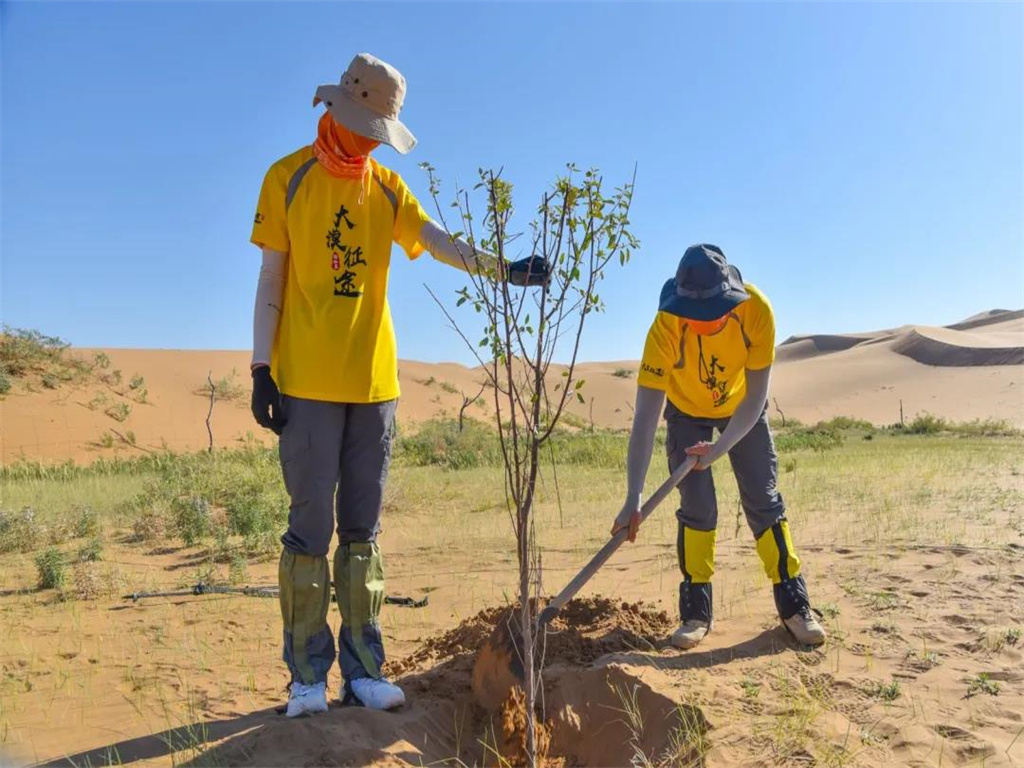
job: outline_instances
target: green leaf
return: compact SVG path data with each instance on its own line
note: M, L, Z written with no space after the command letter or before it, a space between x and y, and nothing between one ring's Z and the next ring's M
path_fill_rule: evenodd
M577 392L576 395L578 402L582 404L585 404L585 400L582 395L581 393Z
M578 379L575 384L575 388L576 390L580 390L585 384L585 379Z

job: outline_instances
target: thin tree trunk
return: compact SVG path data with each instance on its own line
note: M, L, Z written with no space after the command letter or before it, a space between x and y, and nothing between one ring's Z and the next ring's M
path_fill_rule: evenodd
M211 421L215 399L215 386L212 377L212 371L208 371L208 382L210 390L210 399L209 410L206 419L206 426L208 431L209 441L208 452L212 454L213 446L213 435Z

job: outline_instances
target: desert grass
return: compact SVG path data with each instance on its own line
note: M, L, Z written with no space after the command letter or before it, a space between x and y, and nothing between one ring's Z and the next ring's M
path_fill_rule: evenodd
M0 469L3 494L0 536L21 537L0 558L0 749L37 760L105 748L114 757L132 737L168 732L167 760L176 764L199 759L208 737L204 724L238 711L256 712L281 699L284 680L278 658L279 610L275 600L218 596L125 601L126 593L183 588L196 582L274 584L273 552L287 509L275 452L255 447L211 454L151 456L91 467L19 465ZM840 440L808 438L803 430L787 445L780 437L780 481L798 550L803 557L831 639L823 649L788 659L774 653L752 659L725 657L729 693L686 702L707 710L712 724L739 723L740 734L722 726L701 733L681 715L675 739L677 762L699 760L733 737L732 754L738 759L845 766L878 764L892 756L893 731L937 718L944 701L957 701L973 731L992 727L990 706L1019 700L1019 683L991 671L995 662L1020 652L1021 623L1012 611L976 627L952 625L949 636L916 635L924 620L968 610L970 590L982 585L1010 589L1021 570L1019 551L1024 525L1021 437L866 430L861 424L799 429L837 433ZM381 626L394 656L411 652L424 637L514 595L515 561L499 469L485 455L466 459L487 435L470 433L462 444L440 425L429 439L401 435L385 502L383 541L391 593L432 597L426 609L385 611ZM542 475L537 516L544 586L555 592L604 541L624 495L623 434L565 434ZM719 565L715 580L716 620L750 626L751 634L775 625L765 607L770 588L756 556L727 461L714 468L719 497ZM645 524L638 545L624 548L588 588L614 596L657 600L672 612L677 578L673 505L668 503ZM918 681L954 657L969 670L948 690ZM722 691L707 669L676 669L691 691ZM927 565L931 594L924 600L909 569ZM661 482L668 470L659 450L649 472L648 489ZM62 583L45 582L38 561L63 570ZM932 761L944 753L948 739L936 733ZM1009 759L1012 734L994 752ZM623 714L642 729L644 712ZM672 764L669 754L643 759ZM139 536L142 523L153 526L150 536ZM828 572L815 564L829 557Z

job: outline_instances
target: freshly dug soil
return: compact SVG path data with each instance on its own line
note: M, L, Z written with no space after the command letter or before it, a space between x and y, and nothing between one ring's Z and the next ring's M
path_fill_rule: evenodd
M674 626L667 613L642 602L626 603L598 596L570 601L547 627L544 650L545 665L559 663L579 665L588 664L604 654L636 650L650 650L664 647L667 636ZM441 662L477 652L491 635L496 625L516 608L510 607L485 609L447 632L425 641L421 649L411 656L385 665L385 674L398 677L429 662Z
M458 761L465 765L523 765L526 752L526 711L523 690L513 687L501 707L491 713L478 706L471 693L474 659L500 621L506 620L511 607L485 609L447 632L426 640L414 655L385 664L384 672L406 690L407 704L395 712L385 713L333 705L328 713L297 721L275 716L207 752L202 758L224 766L283 765L389 766ZM674 686L657 669L617 663L593 666L595 660L608 653L655 650L663 646L673 623L666 613L643 603L625 603L594 597L570 602L547 628L544 648L546 717L535 725L536 742L544 767L626 765L637 759L637 750L652 756L663 754L679 706L672 693ZM621 715L625 696L662 726L646 734L632 733Z

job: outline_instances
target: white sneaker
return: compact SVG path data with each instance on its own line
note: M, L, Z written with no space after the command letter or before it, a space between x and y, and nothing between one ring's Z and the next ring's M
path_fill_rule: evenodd
M674 647L685 650L691 649L697 646L705 637L711 628L711 624L695 619L690 619L683 623L673 634L670 638L670 642Z
M800 644L810 646L818 646L824 643L826 639L826 632L806 606L789 618L782 621L791 634Z
M328 711L325 682L317 683L313 685L307 685L300 682L292 682L290 690L290 695L286 712L287 718L296 717L308 714L313 714Z
M378 679L363 677L351 681L351 690L355 697L367 708L381 711L393 709L406 703L403 691L397 686L383 678Z

